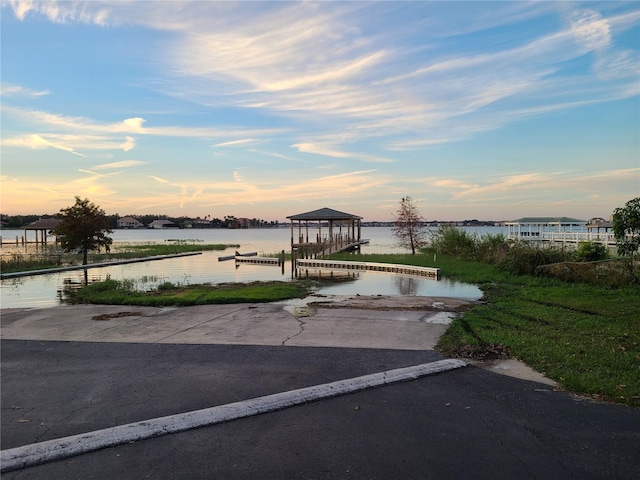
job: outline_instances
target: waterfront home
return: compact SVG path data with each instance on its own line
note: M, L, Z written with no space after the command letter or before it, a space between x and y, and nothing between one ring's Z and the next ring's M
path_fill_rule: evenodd
M551 244L577 244L581 242L597 242L609 246L615 245L616 241L613 233L606 230L602 233L598 230L594 232L587 221L568 217L525 217L520 219L504 223L509 228L507 239L515 241L544 242Z
M144 224L132 217L128 216L127 217L123 217L117 220L116 224L117 228L128 229L144 228Z
M166 220L155 220L149 224L147 228L158 229L165 229L178 228L180 227L176 224L170 221Z

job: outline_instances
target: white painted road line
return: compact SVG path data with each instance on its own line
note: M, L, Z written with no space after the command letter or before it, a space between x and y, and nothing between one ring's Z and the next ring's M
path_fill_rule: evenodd
M466 366L465 362L455 359L446 359L440 361L392 370L270 395L244 401L122 425L5 450L0 452L0 472L3 473L62 459L105 448L224 422L278 410L301 404L376 387L409 380Z

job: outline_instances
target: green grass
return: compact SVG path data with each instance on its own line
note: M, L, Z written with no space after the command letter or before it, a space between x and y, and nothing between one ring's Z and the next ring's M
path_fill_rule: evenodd
M293 298L303 298L311 292L311 285L307 282L264 282L217 284L205 284L182 286L177 286L167 282L160 285L157 289L146 292L136 291L131 281L106 280L85 286L72 293L67 303L80 303L151 306L159 307L164 306L186 306L212 304L255 303L273 302Z
M441 268L442 277L478 285L483 291L483 303L469 310L453 322L438 344L438 350L449 356L478 356L496 351L506 352L557 382L566 390L600 399L640 407L640 285L615 288L577 283L569 283L543 277L509 274L494 265L447 256L428 253L419 255L335 255L331 258L408 264Z

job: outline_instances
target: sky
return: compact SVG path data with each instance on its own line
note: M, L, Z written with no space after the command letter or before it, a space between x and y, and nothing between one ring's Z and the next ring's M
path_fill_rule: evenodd
M76 196L87 198L110 215L153 214L207 218L244 217L283 221L289 216L326 207L362 216L365 221L391 221L403 197L410 196L425 220L511 220L528 216L610 217L613 210L640 194L640 2L556 2L361 2L83 1L1 0L1 214L52 214L74 204Z

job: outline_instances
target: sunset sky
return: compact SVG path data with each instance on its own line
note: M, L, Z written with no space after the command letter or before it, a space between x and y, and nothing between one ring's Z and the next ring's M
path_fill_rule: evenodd
M73 204L75 195L87 198L110 214L167 214L173 216L251 217L283 221L286 216L326 207L361 215L366 220L390 220L402 197L411 195L426 220L509 220L527 216L609 217L613 209L640 195L640 2L335 2L1 1L1 214L51 214Z

